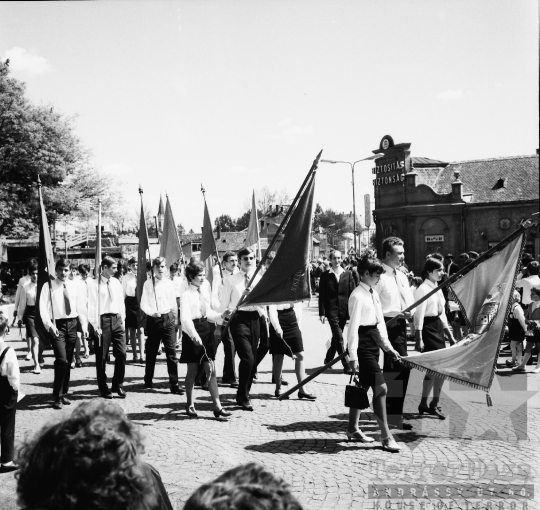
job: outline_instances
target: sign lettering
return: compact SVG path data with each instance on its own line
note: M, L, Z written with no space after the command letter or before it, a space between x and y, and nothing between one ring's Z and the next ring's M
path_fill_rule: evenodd
M444 240L444 235L429 235L425 236L425 242L443 242Z

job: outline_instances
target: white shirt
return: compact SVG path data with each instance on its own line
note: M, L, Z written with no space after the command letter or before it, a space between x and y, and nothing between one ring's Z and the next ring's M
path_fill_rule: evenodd
M338 283L339 283L341 274L342 274L346 271L340 266L342 265L338 265L336 269L332 268L334 267L330 267L329 271L334 274L336 278Z
M379 283L374 287L379 296L383 313L385 317L393 317L397 315L414 303L414 297L407 277L401 270L395 270L389 266L383 263L383 267L385 271L380 277ZM411 314L415 310L411 310Z
M27 306L35 306L36 302L37 283L32 283L30 279L29 281L22 286L20 290L18 312L18 317L22 320Z
M13 348L10 349L3 341L0 341L0 356L6 348L10 350L6 354L0 365L0 376L7 377L9 383L15 391L19 391L20 387L20 372L17 357L15 352Z
M527 324L526 324L524 312L519 303L514 303L511 309L511 313L512 313L514 318L518 320L520 324L524 331L527 331Z
M530 295L531 288L535 287L540 286L540 277L537 275L533 275L516 281L516 288L523 288L522 299L522 304L527 305L532 302Z
M180 298L182 294L187 288L187 281L186 277L182 276L175 276L172 280L175 290L175 292L176 298Z
M165 278L159 279L155 278L155 288L152 279L148 279L145 283L143 289L140 306L144 313L151 316L157 313L161 315L172 311L176 317L177 313L177 309L176 296L173 282L169 279Z
M137 279L137 275L133 273L127 273L123 278L122 283L122 287L124 299L127 297L135 297L136 295Z
M235 309L240 299L242 294L246 288L246 283L251 279L251 275L248 274L241 270L237 273L225 279L220 300L219 313L227 310L231 311ZM257 311L262 316L266 316L266 312L265 307L257 306L247 306L240 309L243 311ZM259 274L257 274L252 284L252 290L257 285L261 278Z
M420 331L423 329L424 317L430 317L439 316L445 329L449 328L445 312L445 299L441 290L439 290L425 301L416 307L416 311L414 317L414 323L416 331ZM417 289L414 296L415 300L419 300L438 286L428 279L425 279L424 281Z
M302 316L302 309L303 311L302 301L297 303L290 303L278 305L268 305L269 316L270 322L280 337L283 333L279 320L278 311L293 308L294 310L299 328L301 328Z
M107 279L101 276L101 280L98 286L98 282L91 279L88 283L88 314L89 322L96 328L101 328L101 322L98 315L109 314L120 314L123 321L125 318L125 306L122 287L120 281L113 277ZM99 286L99 303L98 300L98 288Z
M21 291L23 286L31 280L30 276L27 275L20 278L18 284L16 292L14 306L14 310L18 310L20 302L20 297Z
M221 315L213 310L210 303L210 295L205 288L201 287L200 293L195 285L189 285L187 290L183 293L180 299L180 315L183 331L191 338L200 338L194 326L193 320L205 317L214 323ZM204 310L201 302L201 298L204 302Z
M389 340L379 297L376 291L370 292L370 287L361 281L350 295L348 304L350 319L347 335L347 339L349 355L350 360L354 361L358 359L357 353L358 347L358 330L360 326L370 326L377 325L381 339L381 348L386 351L392 347Z
M215 310L218 310L220 305L220 300L223 287L224 283L224 280L233 275L238 273L239 271L237 267L235 267L232 273L226 269L223 269L223 278L219 275L214 278L212 286L212 305Z
M63 282L57 278L50 284L46 282L43 286L40 295L39 309L42 321L48 331L52 326L51 305L50 293L52 296L52 311L55 320L61 319L74 318L78 317L84 332L87 322L87 313L82 296L80 291L78 282L67 279ZM68 290L71 312L67 315L64 298L64 284ZM49 284L51 289L49 292Z

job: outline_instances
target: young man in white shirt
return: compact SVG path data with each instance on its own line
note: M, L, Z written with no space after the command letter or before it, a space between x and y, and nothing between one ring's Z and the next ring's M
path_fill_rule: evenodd
M148 337L146 343L146 360L144 382L146 388L153 388L153 380L158 349L162 340L167 359L167 366L171 393L183 394L184 390L179 387L178 380L178 370L175 346L175 328L178 312L176 294L174 284L170 279L165 277L167 267L165 258L158 257L153 260L152 265L153 276L145 282L141 298L140 308L147 316L147 331Z
M70 269L70 260L61 258L55 264L56 280L44 284L41 291L39 303L39 312L44 326L51 334L51 342L55 356L53 392L54 402L52 406L56 409L62 409L64 405L70 405L71 401L66 397L69 389L70 373L77 336L77 318L80 321L84 336L88 335L86 311L82 297L77 283L69 279Z
M405 309L414 303L414 297L407 276L399 269L404 261L404 243L399 237L390 237L383 240L382 253L382 259L384 271L375 289L379 295L385 323L397 316L400 317L387 328L389 340L393 348L402 357L407 357L407 337L406 332L407 322L412 316L412 312L402 313ZM403 365L396 362L393 356L385 354L383 371L388 393L386 400L388 423L404 430L412 430L412 425L403 422L403 407L410 373L410 369Z
M111 257L105 256L101 264L101 275L94 281L88 281L88 316L94 330L94 348L96 359L96 366L97 382L100 393L103 398L111 399L113 391L121 398L126 398L126 393L123 388L126 360L126 345L124 324L125 316L125 307L122 286L118 279L113 277L117 270L117 262ZM112 391L108 388L106 371L107 359L111 343L114 359L114 374L112 380Z

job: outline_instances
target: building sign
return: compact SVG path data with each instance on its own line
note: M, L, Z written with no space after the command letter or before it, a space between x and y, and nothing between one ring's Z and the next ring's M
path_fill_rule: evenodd
M426 235L425 238L425 242L443 242L444 240L444 235Z
M402 183L406 172L406 168L405 157L374 167L371 173L378 175L373 181L374 186L378 186L387 184Z

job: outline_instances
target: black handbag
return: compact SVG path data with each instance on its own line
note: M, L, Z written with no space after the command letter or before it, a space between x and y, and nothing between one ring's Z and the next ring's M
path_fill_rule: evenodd
M353 378L357 373L353 373L348 384L345 389L345 407L360 409L360 410L369 408L370 405L366 389L363 386L356 382L352 385Z

